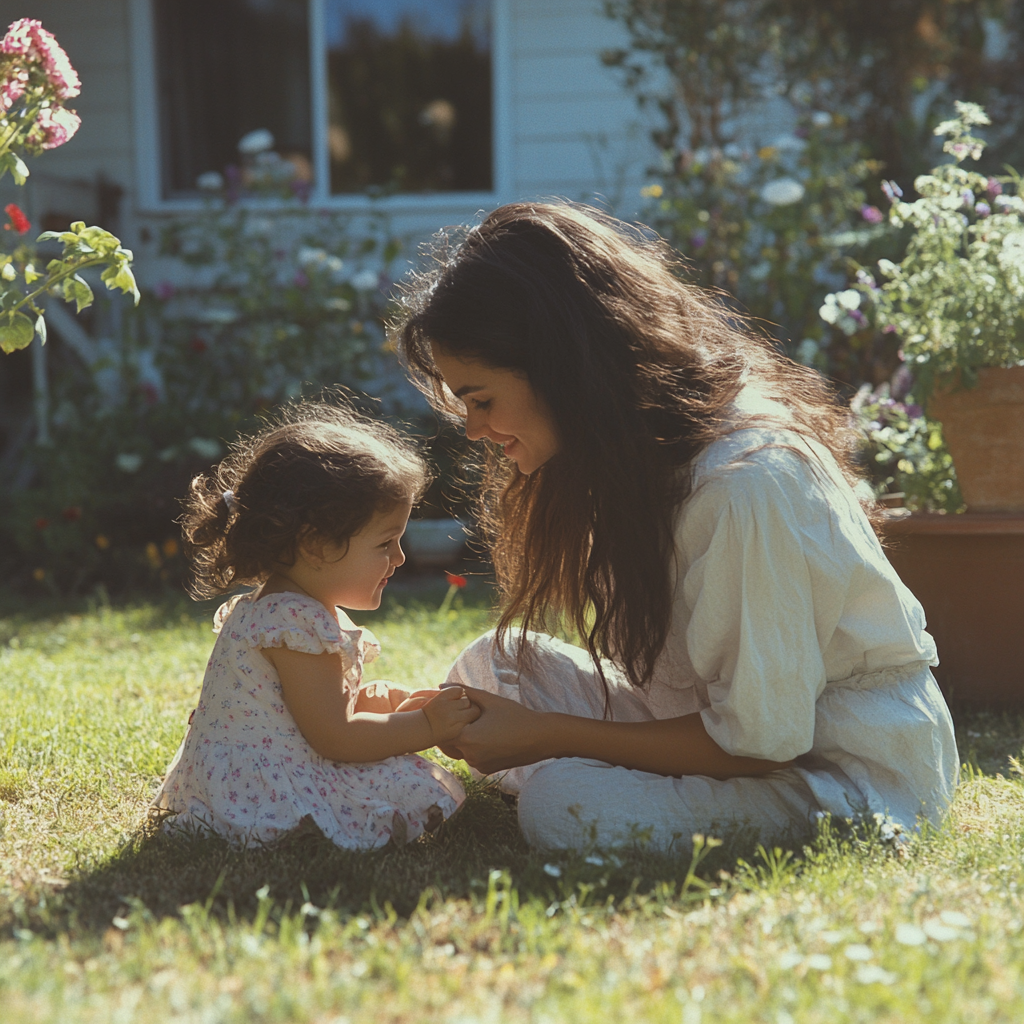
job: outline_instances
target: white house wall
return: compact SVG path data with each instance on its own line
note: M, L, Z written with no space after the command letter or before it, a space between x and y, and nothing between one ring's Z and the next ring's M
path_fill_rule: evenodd
M453 196L423 204L412 198L396 205L392 226L401 235L422 238L446 223L470 221L486 206L509 200L556 196L601 202L629 215L635 210L645 169L656 158L633 101L622 89L616 73L600 64L600 50L622 44L624 30L603 16L599 0L497 0L505 5L500 20L502 59L495 64L505 80L495 84L503 99L506 134L498 148L498 190L484 203ZM13 192L9 180L3 185L4 202L14 196L26 202L32 215L61 211L88 219L97 216L89 186L100 174L125 189L121 227L126 242L137 250L139 273L144 282L167 271L153 262L155 230L166 215L140 199L147 190L138 188L136 153L142 121L156 116L134 93L132 60L144 60L152 67L151 57L132 54L131 0L1 0L3 25L18 17L38 18L66 49L83 82L82 94L73 102L84 123L72 142L31 162L33 189ZM60 184L70 180L82 183L74 188Z

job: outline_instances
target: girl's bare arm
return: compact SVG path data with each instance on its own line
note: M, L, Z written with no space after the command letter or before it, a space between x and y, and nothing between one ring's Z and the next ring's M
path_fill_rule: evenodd
M513 701L466 686L465 691L483 712L478 720L464 728L456 741L443 747L448 754L461 757L480 772L489 773L553 757L589 757L625 767L670 776L705 775L720 779L742 776L762 776L790 764L728 754L708 735L700 713L669 719L631 723L595 720L566 714L533 711Z
M340 654L303 654L283 647L262 650L278 672L286 705L307 742L321 757L344 762L365 762L421 750L456 739L464 725L474 720L480 713L464 695L460 688L450 694L442 693L422 709L387 713L349 712L349 700L343 686L343 662Z

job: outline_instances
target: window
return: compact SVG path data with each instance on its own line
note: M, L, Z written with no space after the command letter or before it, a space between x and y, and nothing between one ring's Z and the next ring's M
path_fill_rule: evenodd
M369 195L436 196L495 192L494 14L505 0L134 0L136 45L153 56L155 67L135 69L143 103L148 92L156 117L141 120L140 179L155 205L195 203L204 185L221 181L243 193L294 191L320 202L347 202Z
M332 193L358 192L371 188L409 192L491 190L491 69L489 3L481 0L328 0L326 30L329 95L328 147Z

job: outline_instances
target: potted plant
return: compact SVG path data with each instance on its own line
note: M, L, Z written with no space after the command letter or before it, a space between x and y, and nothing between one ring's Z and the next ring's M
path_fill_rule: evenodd
M1024 512L1024 198L1020 196L1021 176L1010 169L1007 176L989 177L961 166L966 159L979 160L985 143L971 133L976 126L991 123L978 104L957 102L957 116L938 125L934 133L945 137L943 148L953 160L916 179L917 201L907 202L893 181L882 185L891 202L889 221L895 227L912 229L905 256L899 264L880 259L877 277L861 267L853 287L827 296L819 315L851 335L869 324L882 331L899 333L904 358L915 379L914 395L941 423L968 509L977 512Z

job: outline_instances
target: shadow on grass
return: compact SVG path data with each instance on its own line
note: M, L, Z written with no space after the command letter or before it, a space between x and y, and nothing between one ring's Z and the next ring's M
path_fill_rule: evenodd
M538 899L546 903L583 898L602 903L656 890L669 897L689 889L707 891L722 870L733 870L740 857L756 860L756 843L740 832L702 859L694 879L690 838L678 852L656 852L641 841L610 853L544 853L528 849L520 833L513 799L501 796L493 786L470 786L463 810L434 833L402 847L369 852L344 851L319 835L295 835L265 847L235 848L218 837L180 838L146 827L108 860L74 877L59 891L34 882L0 910L0 936L8 937L24 929L49 939L105 934L115 917L142 910L155 919L180 916L185 905L204 904L213 918L250 922L260 913L260 896L273 900L274 916L294 913L307 902L345 915L394 913L405 918L425 900L485 898L494 872L504 872L522 900ZM785 845L798 852L809 837Z

